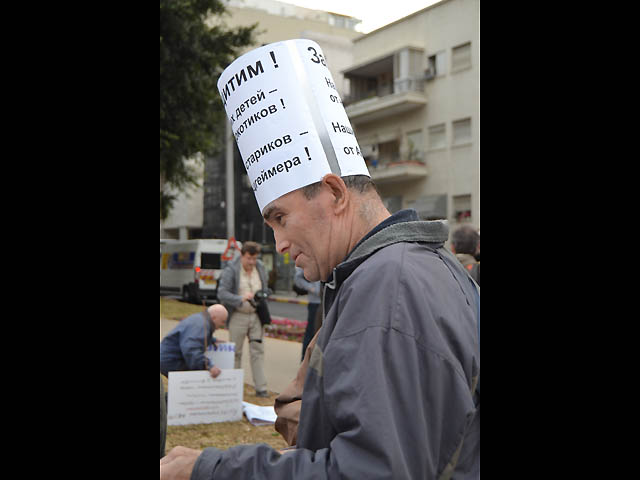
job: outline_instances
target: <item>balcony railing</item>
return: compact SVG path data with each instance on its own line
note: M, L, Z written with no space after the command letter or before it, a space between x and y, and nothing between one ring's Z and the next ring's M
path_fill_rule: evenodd
M399 155L393 155L377 160L367 159L366 164L374 182L378 184L397 182L427 177L428 173L426 162L420 159L409 159L407 158L401 159Z
M397 80L393 84L389 83L381 85L373 89L369 89L354 95L348 95L342 98L344 104L346 106L359 102L375 98L379 98L399 93L408 92L424 92L424 78L405 78L407 79Z
M389 83L390 84L381 85L376 88L363 91L356 95L348 95L343 98L343 104L346 106L360 101L378 97L381 97L393 94L393 85Z
M418 92L424 92L424 88L425 80L422 76L415 78L408 78L396 80L394 83L394 93L398 93L411 91Z
M424 93L424 80L420 78L409 78L401 80L397 80L394 84L392 93L386 93L391 91L390 84L362 93L358 96L346 96L343 100L347 114L352 122L361 123L382 119L394 115L402 114L415 109L423 107L427 104L427 99Z

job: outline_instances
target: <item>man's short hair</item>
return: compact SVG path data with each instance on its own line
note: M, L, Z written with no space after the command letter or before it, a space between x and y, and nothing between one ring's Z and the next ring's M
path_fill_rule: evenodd
M452 233L451 241L456 253L475 255L480 238L476 230L472 227L468 225L463 225Z
M371 178L365 175L353 175L349 176L341 177L348 189L354 190L361 194L373 190L377 193L377 188L375 184L371 179ZM321 181L305 186L301 189L306 199L310 200L315 197L320 188Z
M250 255L254 255L259 254L261 250L261 246L257 243L252 241L247 241L242 244L241 253L243 255L248 252Z

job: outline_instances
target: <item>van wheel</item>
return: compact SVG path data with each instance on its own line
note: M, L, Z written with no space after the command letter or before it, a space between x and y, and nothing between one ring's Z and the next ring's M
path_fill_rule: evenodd
M183 286L182 293L182 300L187 303L190 303L191 299L191 298L188 287L187 286Z

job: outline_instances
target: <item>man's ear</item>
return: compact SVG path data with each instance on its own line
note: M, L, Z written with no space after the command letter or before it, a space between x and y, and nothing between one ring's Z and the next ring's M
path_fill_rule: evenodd
M349 203L349 191L341 177L335 174L331 173L324 176L322 180L323 186L327 188L329 193L333 198L333 208L335 214L340 214L345 210Z

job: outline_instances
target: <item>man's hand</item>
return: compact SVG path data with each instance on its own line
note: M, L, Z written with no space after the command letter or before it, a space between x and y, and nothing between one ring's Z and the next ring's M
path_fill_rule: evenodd
M247 292L242 298L243 301L247 301L254 298L254 293L250 292Z
M215 366L213 366L209 371L210 375L212 378L216 378L221 372L221 370L219 367Z
M179 446L172 449L167 455L160 460L160 480L190 480L191 474L195 463L202 451Z

